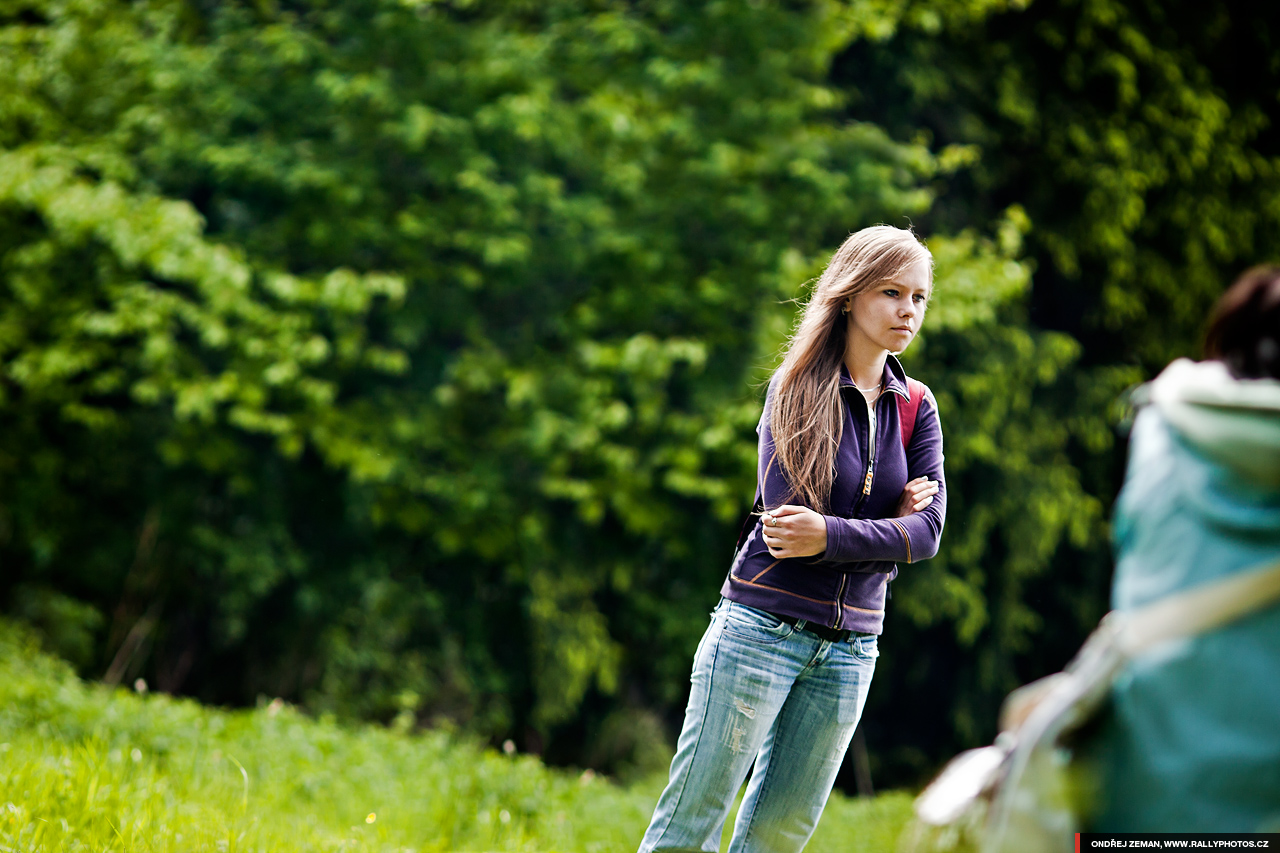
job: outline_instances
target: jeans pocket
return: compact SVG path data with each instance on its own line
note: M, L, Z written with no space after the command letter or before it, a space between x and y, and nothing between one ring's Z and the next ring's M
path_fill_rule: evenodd
M782 621L772 614L730 601L724 609L724 632L739 638L759 643L777 643L792 635L795 630L794 626Z
M865 661L873 662L879 657L878 646L878 637L875 635L862 635L853 640L850 644L853 654L858 658Z

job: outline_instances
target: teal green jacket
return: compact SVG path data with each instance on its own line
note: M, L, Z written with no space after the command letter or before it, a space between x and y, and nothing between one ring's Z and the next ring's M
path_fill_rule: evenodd
M1116 832L1280 832L1280 608L1273 607L1213 632L1158 648L1131 664L1114 686L1111 707L1090 747L1098 784L1093 829ZM1257 567L1280 556L1280 381L1233 379L1220 363L1179 360L1139 393L1145 401L1135 420L1125 484L1116 504L1114 528L1117 561L1112 605L1122 611L1144 606L1172 593Z

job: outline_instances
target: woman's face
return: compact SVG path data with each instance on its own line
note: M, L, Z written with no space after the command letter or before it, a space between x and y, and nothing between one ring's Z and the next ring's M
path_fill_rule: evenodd
M848 318L850 339L858 346L897 353L904 351L918 332L923 321L931 286L928 264L921 262L909 268L895 279L882 282L850 299Z

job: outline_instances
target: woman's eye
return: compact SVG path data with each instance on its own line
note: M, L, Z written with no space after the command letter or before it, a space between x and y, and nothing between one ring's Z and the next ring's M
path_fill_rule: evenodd
M922 304L927 301L926 297L920 294L916 294L913 298L916 303Z
M887 296L891 298L897 298L899 294L896 289L886 289L883 293Z

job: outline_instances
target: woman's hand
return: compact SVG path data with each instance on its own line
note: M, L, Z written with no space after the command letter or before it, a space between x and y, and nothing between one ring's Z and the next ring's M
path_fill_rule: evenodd
M938 482L930 480L926 477L921 477L910 481L906 484L898 505L896 517L904 517L923 510L933 502L933 496L938 493Z
M778 559L814 556L825 552L827 545L826 521L822 515L807 507L801 506L786 505L762 513L762 526L765 542L771 555Z

